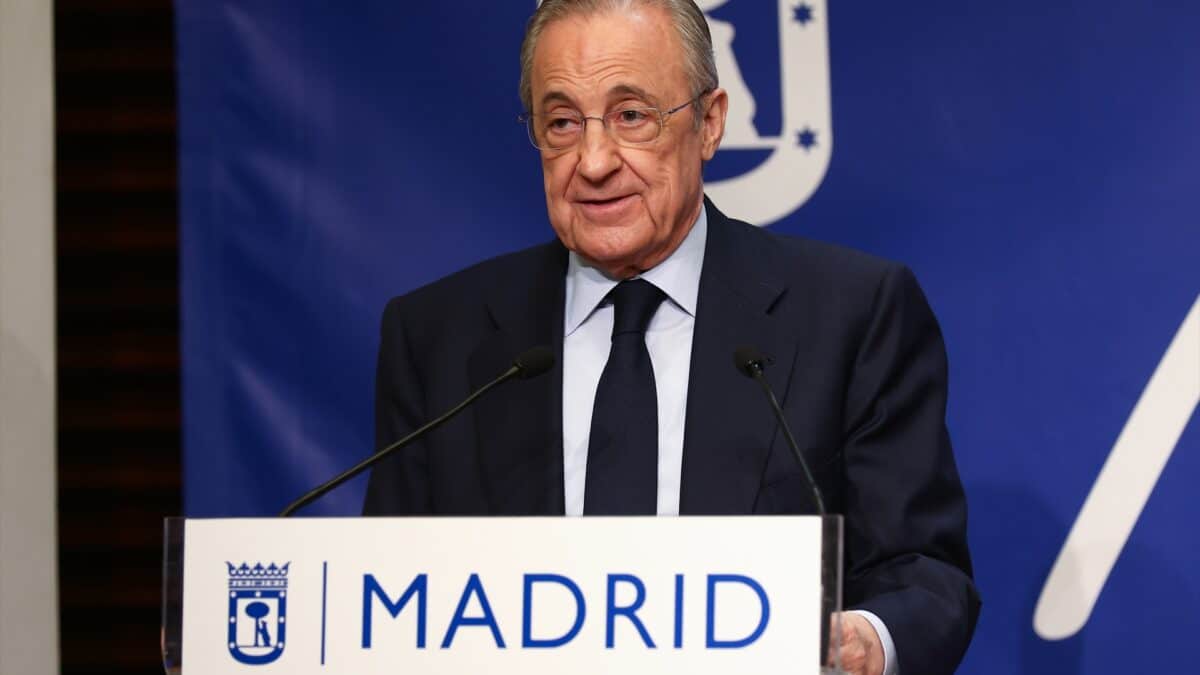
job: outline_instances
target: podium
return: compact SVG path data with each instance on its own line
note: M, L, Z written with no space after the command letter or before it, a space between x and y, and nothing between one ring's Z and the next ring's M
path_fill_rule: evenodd
M723 516L719 517L486 517L246 519L169 519L165 520L162 641L163 664L168 674L209 675L260 673L314 674L475 673L533 675L571 673L838 673L827 660L841 607L842 525L841 516Z

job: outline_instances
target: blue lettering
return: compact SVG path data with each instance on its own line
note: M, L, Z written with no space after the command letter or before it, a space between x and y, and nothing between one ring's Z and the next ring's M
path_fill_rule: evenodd
M709 575L707 586L707 610L706 647L710 649L730 649L746 647L760 638L768 623L770 614L770 605L766 594L762 586L752 579L742 575ZM715 636L715 591L718 583L739 583L752 589L757 595L761 604L760 620L755 630L748 637L738 640L718 640Z
M445 649L450 647L457 631L460 626L486 626L490 628L497 647L502 649L506 647L488 600L481 583L478 574L472 573L469 578L461 597L454 615L447 629L441 648ZM477 596L483 613L483 617L465 617L464 614L471 595Z
M650 648L657 648L642 622L636 615L637 610L642 606L645 600L645 585L637 576L622 574L609 574L607 580L606 625L606 648L611 649L614 645L614 631L615 617L619 615L624 616L634 625L646 646ZM625 607L615 607L615 593L616 585L621 582L632 584L636 591L636 596L632 604Z
M526 648L554 648L559 647L573 640L578 634L584 622L586 614L586 607L583 595L578 586L568 578L560 575L550 574L527 574L524 576L523 603L522 646ZM568 589L573 595L576 605L576 617L572 626L568 632L558 638L540 639L532 637L532 590L535 583L552 583L560 585Z
M417 632L416 645L418 649L424 649L426 640L427 574L418 574L399 599L394 604L372 574L364 574L363 590L362 649L372 648L373 596L380 599L392 618L397 618L399 614L415 594L417 598Z

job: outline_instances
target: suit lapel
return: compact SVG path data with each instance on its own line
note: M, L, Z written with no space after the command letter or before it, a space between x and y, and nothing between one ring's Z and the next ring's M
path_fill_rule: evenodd
M764 234L744 224L732 222L706 201L709 225L696 314L690 370L681 483L680 512L684 514L742 514L752 512L776 432L776 422L757 384L742 374L733 365L733 351L740 346L754 346L775 360L766 370L769 382L781 398L785 396L795 358L796 342L785 329L794 331L796 326L787 326L774 312L788 291L775 264L777 254Z
M786 326L775 311L788 291L769 238L749 226L731 221L706 201L709 229L699 290L690 369L679 509L682 514L739 514L752 512L777 430L775 420L757 385L734 368L732 354L738 346L751 345L775 359L766 376L781 399L785 398L796 355L795 326ZM506 276L490 293L485 304L495 331L483 339L468 360L472 388L485 384L511 365L513 358L532 346L547 345L556 353L555 368L541 377L507 383L503 391L480 400L475 407L478 458L489 514L530 514L561 515L564 511L562 452L562 355L567 251L556 241L537 249L518 274Z
M542 345L552 348L557 362L549 373L529 380L515 380L504 385L504 390L479 401L475 407L478 457L489 514L563 514L562 443L562 354L566 251L557 241L536 249L518 273L499 280L490 292L486 306L495 331L484 339L469 358L468 366L472 387L480 387L508 368L519 354L532 347Z

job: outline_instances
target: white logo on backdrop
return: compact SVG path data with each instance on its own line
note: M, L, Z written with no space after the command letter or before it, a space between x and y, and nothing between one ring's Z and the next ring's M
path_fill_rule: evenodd
M1078 633L1086 623L1111 572L1159 478L1194 412L1200 407L1200 300L1198 296L1130 415L1082 508L1048 577L1036 607L1033 622L1036 633L1046 640L1066 639Z
M732 47L737 27L729 23L708 17L721 84L728 93L730 101L726 131L720 151L751 150L770 150L770 155L763 163L745 173L721 180L706 182L705 190L723 210L737 217L759 225L768 225L791 214L810 198L823 179L832 155L832 124L826 0L777 0L777 11L780 51L779 100L782 106L782 132L777 136L761 136L752 122L760 102L747 85ZM701 9L711 13L731 0L697 0Z

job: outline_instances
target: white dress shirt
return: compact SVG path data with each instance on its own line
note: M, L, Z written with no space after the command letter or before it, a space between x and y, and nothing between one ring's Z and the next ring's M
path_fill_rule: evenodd
M654 372L658 411L658 464L657 515L678 515L687 394L694 322L707 230L707 219L703 207L697 221L679 247L665 260L640 276L667 295L646 328L645 340ZM593 406L598 385L611 347L614 309L605 296L619 283L570 252L565 291L563 366L563 411L564 489L567 516L583 515L585 478Z
M678 516L688 383L697 301L708 227L705 207L684 241L667 259L639 276L667 295L648 325L645 340L654 372L658 410L658 460L657 515ZM563 365L563 456L565 512L570 517L583 515L586 467L593 406L598 385L610 351L614 311L606 296L620 282L586 263L577 253L570 251L565 290ZM873 613L855 610L873 625L883 644L885 655L885 675L897 675L894 645L885 624Z

